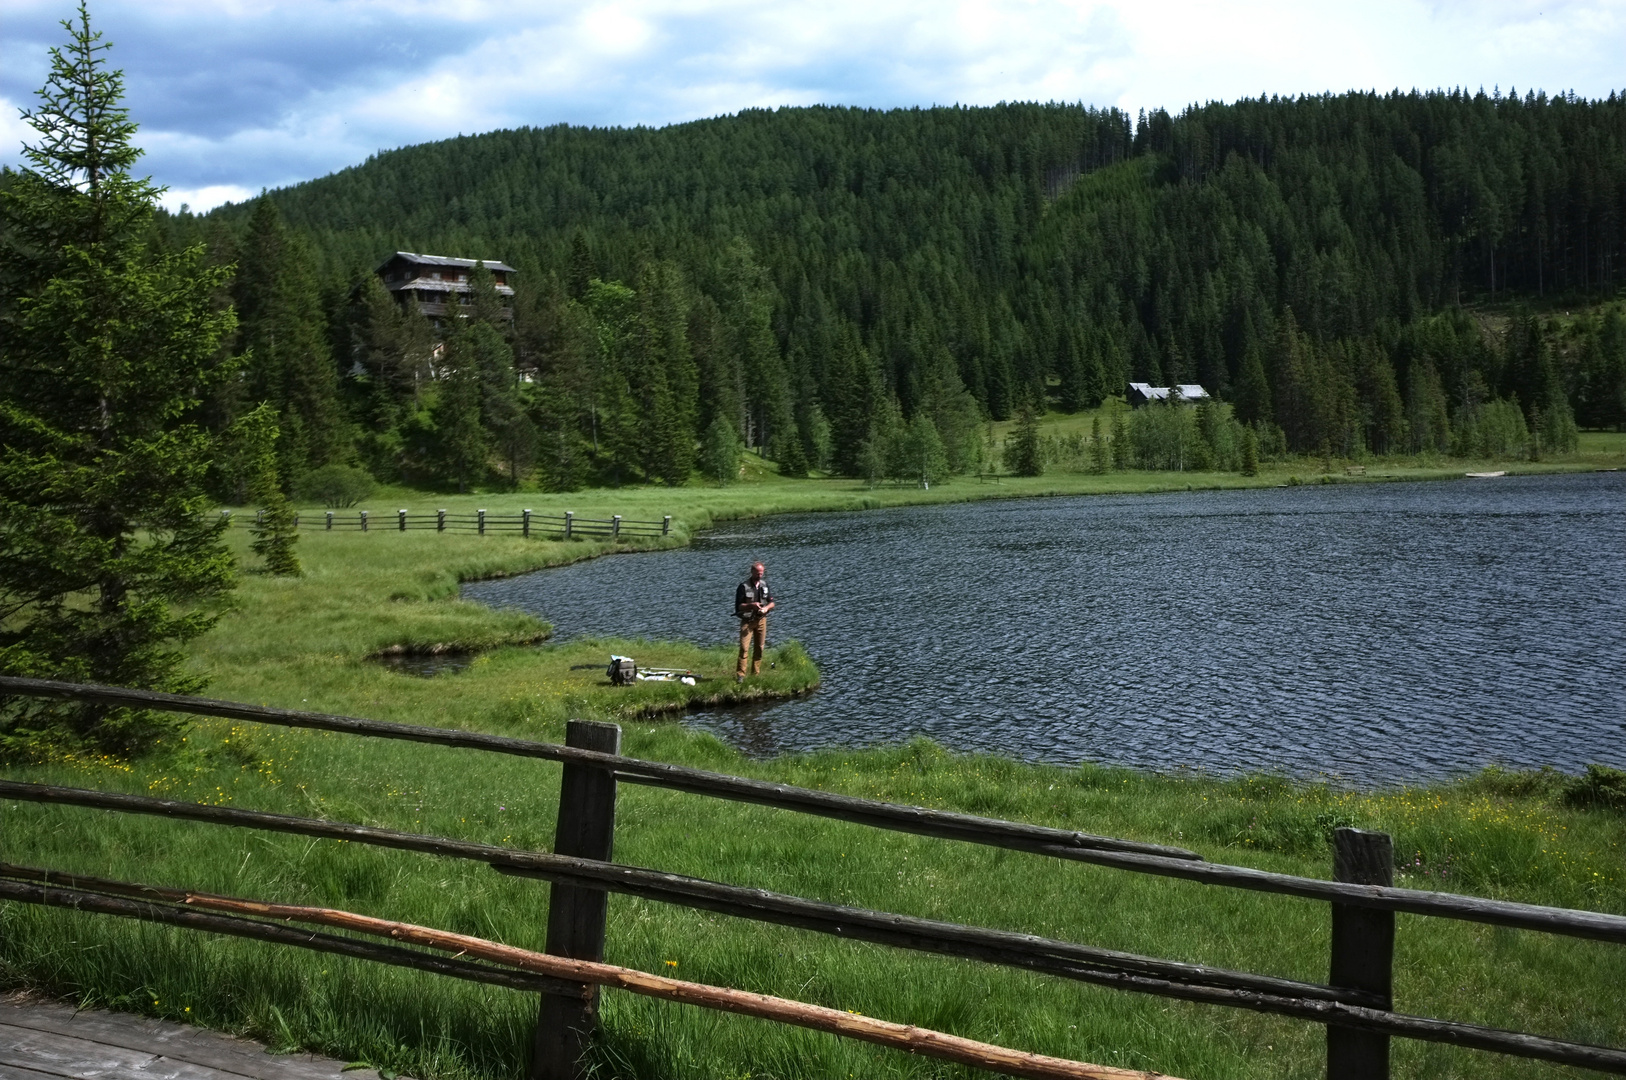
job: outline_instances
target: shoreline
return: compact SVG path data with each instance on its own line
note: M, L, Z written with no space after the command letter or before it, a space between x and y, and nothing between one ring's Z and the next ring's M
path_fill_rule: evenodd
M537 632L538 620L458 599L458 578L523 572L638 546L544 544L498 536L314 534L301 539L308 577L293 582L246 574L236 613L194 646L193 669L213 677L209 696L560 742L568 718L618 720L626 755L825 791L1188 848L1214 861L1325 879L1333 869L1326 838L1339 826L1381 830L1394 836L1397 885L1609 912L1626 912L1626 813L1573 800L1612 792L1609 776L1589 786L1553 773L1482 772L1447 784L1355 793L1273 776L1168 775L1087 764L1058 767L946 750L922 738L884 747L753 758L701 730L621 710L649 687L599 691L570 673L581 662L599 679L610 638L507 649L505 639ZM630 784L618 796L616 861L892 912L1022 930L1118 950L1319 980L1325 968L1325 906L1240 891L1222 901L1199 886L912 836ZM529 1052L535 997L220 939L187 938L158 949L151 929L83 914L8 906L0 948L0 985L228 1030L432 1080L508 1080ZM1180 1075L1315 1075L1324 1060L1324 1035L1313 1025L1129 995L1116 996L1014 970L970 970L943 960L622 898L613 900L608 951L619 964L857 1010L869 1015L1002 1039L1056 1056L1155 1063ZM151 759L70 759L8 768L10 778L319 817L530 850L552 849L561 772L545 763L335 734L202 719ZM105 877L359 910L517 943L539 942L545 897L534 882L334 844L28 803L0 814L0 840L12 861ZM1615 956L1606 949L1434 922L1424 934L1405 923L1399 991L1417 1014L1456 1016L1470 994L1473 1021L1616 1045L1626 1041ZM833 1076L920 1080L918 1062L605 995L602 1069L615 1075L670 1075L668 1061L700 1062L693 1075L755 1075L767 1059L786 1080ZM364 658L384 645L457 641L492 649L455 675L420 680ZM1528 1074L1526 1062L1398 1042L1397 1075L1471 1075L1511 1080ZM734 650L644 641L625 649L656 666L732 668ZM738 512L689 491L694 511ZM236 529L230 543L246 552L247 530ZM643 505L684 494L654 490Z
M1242 479L1228 474L1194 474L1227 482L1169 485L1166 474L1143 474L1134 478L1147 482L1135 489L1115 485L1115 490L1013 490L1005 485L978 485L973 478L961 478L952 489L924 491L902 488L877 489L885 494L905 496L879 505L869 499L875 491L851 491L835 505L828 504L838 492L822 491L799 505L781 505L762 511L710 515L709 531L733 522L798 513L834 513L928 505L1123 494L1165 494L1202 491L1281 489L1296 486L1297 474L1289 472L1289 482L1280 482L1281 474ZM1323 787L1335 791L1370 792L1451 787L1488 770L1520 769L1492 759L1476 765L1466 765L1442 775L1383 780L1353 779L1319 770L1295 770L1283 763L1215 772L1200 765L1148 765L1088 760L1083 763L1098 767L1125 768L1148 776L1172 779L1200 779L1221 782L1251 776L1271 777L1306 787ZM895 737L876 742L775 748L771 751L741 743L739 731L727 731L726 715L731 707L768 706L805 697L815 686L800 691L731 698L726 695L698 695L686 704L672 702L638 711L637 715L668 715L715 711L724 722L697 729L725 741L738 753L758 761L830 750L860 755L891 750L920 735ZM1495 476L1482 478L1460 469L1394 471L1381 469L1357 476L1323 475L1318 485L1410 482L1571 475L1620 471L1618 467L1598 467L1591 463L1556 462L1515 465ZM629 545L556 562L538 569L551 569L607 554L646 552L689 546L701 529L689 529L687 516L677 544ZM994 756L1027 766L1065 768L1079 762L1047 759L1010 751L954 748L948 743L936 743L947 752L972 756ZM1566 776L1583 776L1586 765L1559 766ZM1086 485L1103 477L1081 476ZM854 496L865 505L850 505ZM1041 476L1039 483L1057 478ZM469 584L483 579L463 578Z

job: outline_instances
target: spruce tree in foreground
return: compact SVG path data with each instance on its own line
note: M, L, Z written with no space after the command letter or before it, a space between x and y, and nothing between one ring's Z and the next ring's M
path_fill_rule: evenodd
M268 403L263 404L240 418L233 426L234 440L243 447L249 496L259 507L253 531L252 551L263 559L265 572L277 576L299 576L302 569L294 549L298 539L295 512L283 491L277 465L276 442L280 435L274 407Z
M130 144L135 127L122 107L122 73L107 70L103 45L81 4L64 47L51 50L51 71L35 108L23 114L39 141L23 149L28 164L0 196L8 271L0 295L0 612L0 672L189 693L203 681L182 672L180 645L214 625L211 603L232 587L235 570L203 488L215 440L186 417L230 372L218 345L233 330L233 315L212 302L230 269L207 267L201 247L168 254L149 245L156 187L129 174L141 151ZM0 700L0 755L16 758L81 747L120 755L141 751L169 726L151 714L104 706Z

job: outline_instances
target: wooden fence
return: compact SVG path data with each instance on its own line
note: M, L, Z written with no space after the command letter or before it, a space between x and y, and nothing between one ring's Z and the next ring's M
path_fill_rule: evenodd
M552 536L564 539L670 535L673 516L665 515L661 521L635 520L618 515L605 519L579 517L569 510L562 515L540 515L527 508L517 514L501 515L480 508L472 514L453 514L444 509L429 513L412 514L406 508L390 513L374 515L365 510L346 512L331 511L296 513L294 523L327 531L385 531L432 530L439 532L507 533L525 536ZM256 511L255 520L257 526L263 519L264 511ZM234 517L231 511L221 511L223 517L232 522Z
M839 795L621 756L617 725L571 721L565 745L133 690L0 677L0 693L161 710L434 744L554 761L563 765L554 851L534 852L346 823L13 781L0 781L0 797L330 838L483 863L501 873L551 881L546 956L516 959L489 941L468 955L499 957L500 967L197 910L195 904L280 919L302 918L369 932L362 918L64 875L43 869L0 866L0 898L141 918L334 952L542 993L531 1074L535 1080L576 1077L583 1048L596 1024L598 984L654 993L647 984L670 982L663 996L809 1026L1023 1076L1126 1077L1125 1071L1058 1061L895 1025L808 1019L822 1009L722 988L697 987L601 964L609 892L906 949L972 959L1112 988L1296 1018L1327 1026L1327 1074L1331 1080L1373 1080L1388 1076L1390 1037L1440 1042L1626 1075L1626 1051L1394 1011L1391 992L1395 912L1473 921L1626 945L1626 916L1392 887L1392 844L1386 834L1339 828L1333 838L1333 881L1210 863L1183 849ZM892 830L1211 884L1328 902L1332 905L1330 979L1320 984L1162 959L1017 933L843 906L612 862L616 793L620 781L772 807ZM407 926L387 935L431 945L439 931Z

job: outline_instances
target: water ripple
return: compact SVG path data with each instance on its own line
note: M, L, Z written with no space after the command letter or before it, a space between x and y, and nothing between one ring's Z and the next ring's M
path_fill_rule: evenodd
M894 742L922 733L950 747L1063 763L1091 760L1151 769L1274 770L1365 785L1433 779L1490 764L1575 770L1592 761L1626 765L1626 474L1037 500L778 517L731 525L683 550L614 557L464 588L469 598L525 609L552 621L561 636L616 635L715 642L730 639L732 588L752 559L765 559L780 607L770 621L774 639L802 639L824 671L824 687L813 697L764 709L696 714L691 720L754 753Z

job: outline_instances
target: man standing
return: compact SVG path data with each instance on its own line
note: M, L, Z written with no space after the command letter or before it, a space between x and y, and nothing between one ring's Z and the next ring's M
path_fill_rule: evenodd
M735 682L743 682L747 673L747 663L750 658L750 675L759 674L766 641L766 615L775 605L765 581L765 565L760 561L752 565L749 578L737 587L735 601L735 614L740 619L739 652Z

